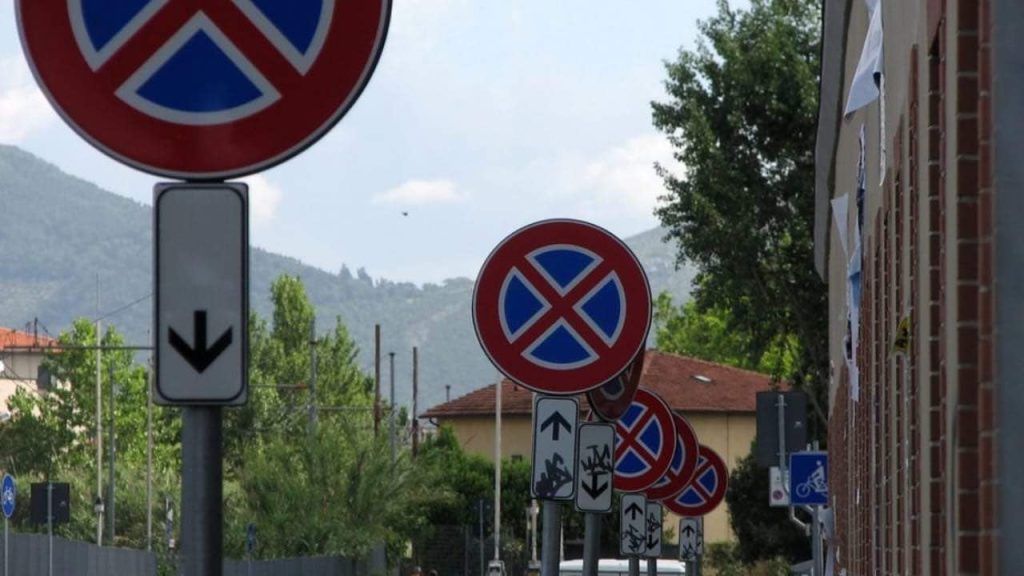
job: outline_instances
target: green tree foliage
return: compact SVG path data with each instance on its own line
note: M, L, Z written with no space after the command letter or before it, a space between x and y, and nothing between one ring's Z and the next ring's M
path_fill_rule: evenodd
M752 450L751 454L740 460L730 474L729 487L726 497L733 529L737 535L738 541L735 549L736 557L744 563L753 563L759 560L781 556L792 562L802 561L809 557L810 551L808 537L788 519L788 508L774 508L768 505L769 479L767 471L756 464Z
M820 3L815 0L752 0L749 10L734 10L720 0L717 15L701 23L697 49L681 51L676 61L667 64L667 101L653 103L654 125L668 137L677 159L687 168L680 175L658 167L668 191L658 215L680 247L679 259L694 263L699 268L695 296L699 310L729 310L729 328L749 339L748 359L758 358L780 339L796 338L797 361L790 377L796 386L809 390L818 418L811 431L823 437L828 377L827 301L824 286L813 267L813 154L816 124L820 39Z

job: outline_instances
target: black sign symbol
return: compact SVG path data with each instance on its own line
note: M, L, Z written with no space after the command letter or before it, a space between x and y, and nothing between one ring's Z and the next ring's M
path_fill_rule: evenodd
M569 421L559 412L555 411L552 415L547 418L542 424L540 429L541 433L551 426L552 430L551 437L553 441L558 441L560 436L560 427L564 427L567 434L572 432L572 427Z
M626 514L630 515L630 520L635 520L638 514L643 514L645 513L643 508L634 502L629 505L626 509Z
M541 473L541 478L535 487L536 494L540 498L550 498L556 496L563 486L573 481L573 475L569 468L565 465L564 458L559 454L555 454L551 459L544 461L545 471Z
M651 549L658 545L660 538L653 538L659 531L661 527L660 524L660 519L656 516L654 514L647 516L646 520L647 526L647 548Z
M626 541L627 548L631 553L638 554L644 549L645 542L645 538L644 534L637 530L635 526L630 525L623 536Z
M582 487L592 499L596 499L606 492L609 486L607 482L600 483L603 476L610 476L612 473L611 454L610 447L605 444L603 452L598 450L598 445L589 445L590 454L581 463L582 472L586 474L590 482L584 481Z
M690 537L694 534L695 531L692 525L688 524L683 527L682 531L685 536Z
M232 328L228 328L226 332L219 337L212 347L207 347L208 342L207 335L207 310L202 310L194 310L193 343L191 347L173 328L169 328L169 341L172 347L199 373L203 373L232 343Z

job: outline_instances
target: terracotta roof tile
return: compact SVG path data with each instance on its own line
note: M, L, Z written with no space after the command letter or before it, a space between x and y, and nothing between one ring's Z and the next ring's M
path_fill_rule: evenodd
M4 350L8 347L28 347L32 346L45 347L56 345L57 340L44 336L39 336L29 333L0 327L0 350Z
M676 411L697 412L756 412L756 392L771 389L773 384L772 378L767 375L692 358L650 350L646 356L640 385L657 393ZM493 415L495 406L495 386L490 385L430 409L420 416L424 418L436 418ZM529 415L532 408L532 392L505 379L502 383L502 415Z

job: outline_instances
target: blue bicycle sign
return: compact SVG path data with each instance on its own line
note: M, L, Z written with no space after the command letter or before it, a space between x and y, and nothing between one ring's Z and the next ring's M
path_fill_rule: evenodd
M11 518L15 512L16 494L16 488L14 478L8 474L5 474L2 483L2 489L0 489L0 504L2 504L2 510L5 518Z
M803 452L791 454L790 459L790 481L789 486L792 505L827 505L829 496L828 481L828 454L824 452Z

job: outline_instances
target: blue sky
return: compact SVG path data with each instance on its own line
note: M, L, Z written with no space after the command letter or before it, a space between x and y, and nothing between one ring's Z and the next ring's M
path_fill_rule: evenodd
M652 212L662 187L652 168L653 162L672 163L670 147L651 125L649 101L663 98L664 61L695 44L697 21L714 13L714 0L560 1L396 0L387 46L377 71L358 103L332 132L305 153L276 168L246 180L252 185L252 243L328 270L364 267L372 276L421 283L457 276L473 276L494 244L520 225L546 217L586 218L624 237L656 226ZM123 195L149 204L155 178L116 163L90 147L60 121L35 86L20 53L12 0L0 0L0 142L18 145L76 175Z

